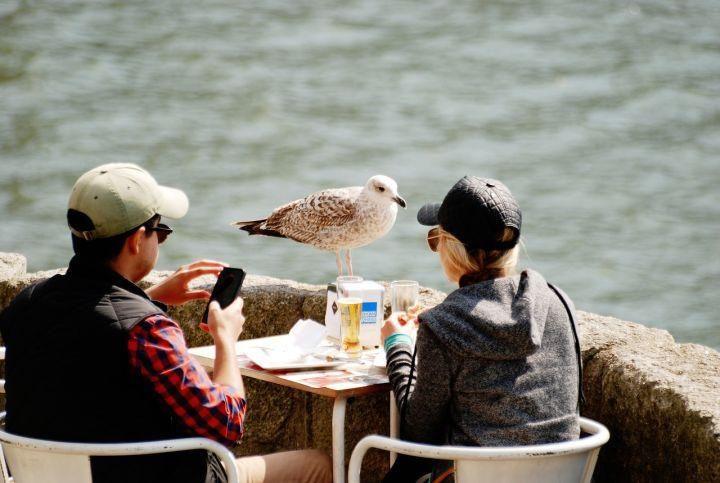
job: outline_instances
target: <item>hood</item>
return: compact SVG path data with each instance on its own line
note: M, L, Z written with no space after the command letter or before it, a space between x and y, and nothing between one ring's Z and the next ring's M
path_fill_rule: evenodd
M420 323L426 325L442 343L454 351L466 356L499 360L524 358L538 350L541 344L550 303L550 290L542 275L532 270L525 270L518 276L490 280L463 287L449 294L444 302L420 315Z

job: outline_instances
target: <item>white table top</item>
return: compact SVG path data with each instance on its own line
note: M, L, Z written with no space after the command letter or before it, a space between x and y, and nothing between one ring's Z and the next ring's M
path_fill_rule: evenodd
M287 343L288 335L276 336L240 341L236 345L238 364L242 375L320 395L335 398L339 396L349 397L389 391L390 385L384 368L374 364L377 355L382 349L365 350L359 360L328 368L292 370L285 369L273 370L266 370L253 363L245 354L246 349L253 347L277 347ZM192 347L189 351L206 369L212 370L215 357L215 346Z

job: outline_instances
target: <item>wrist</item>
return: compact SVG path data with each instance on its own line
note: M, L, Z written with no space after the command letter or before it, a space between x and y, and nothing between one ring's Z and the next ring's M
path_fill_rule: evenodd
M157 298L156 294L155 296L156 289L156 285L149 287L146 289L145 290L146 295L152 300L156 300Z
M167 305L172 305L167 302L167 295L161 287L157 284L146 289L145 292L146 294L151 300L160 302Z
M229 334L217 333L212 335L215 343L216 349L221 349L225 351L231 350L234 351L235 349L235 343L237 342L237 338L232 338Z
M386 352L392 347L399 344L405 344L412 345L412 338L408 334L400 333L393 333L386 338L384 344L384 348Z

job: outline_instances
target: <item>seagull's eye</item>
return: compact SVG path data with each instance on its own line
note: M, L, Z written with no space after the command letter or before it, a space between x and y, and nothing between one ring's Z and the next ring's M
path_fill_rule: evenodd
M385 188L381 186L380 186L377 188L380 193L381 191L381 193L385 191Z

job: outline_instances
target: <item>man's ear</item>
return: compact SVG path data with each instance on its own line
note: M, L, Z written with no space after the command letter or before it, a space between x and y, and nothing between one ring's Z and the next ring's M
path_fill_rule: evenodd
M141 248L142 240L145 236L146 228L142 226L126 239L125 247L131 255L136 255L140 252Z

